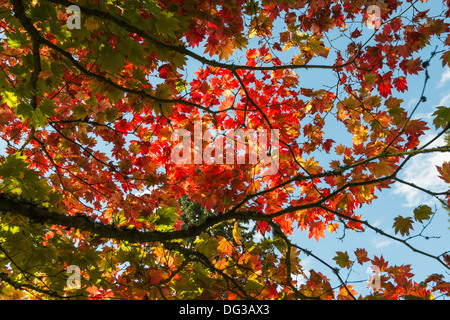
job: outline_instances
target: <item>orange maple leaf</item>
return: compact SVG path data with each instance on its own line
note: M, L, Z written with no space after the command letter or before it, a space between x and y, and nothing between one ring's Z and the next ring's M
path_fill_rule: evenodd
M436 166L438 171L440 174L440 176L439 177L445 181L445 182L450 183L450 162L444 162L441 167L437 166Z
M222 253L219 255L224 256L224 255L228 256L231 256L233 252L234 247L232 242L228 241L226 238L222 237L221 236L219 242L218 246L218 250Z

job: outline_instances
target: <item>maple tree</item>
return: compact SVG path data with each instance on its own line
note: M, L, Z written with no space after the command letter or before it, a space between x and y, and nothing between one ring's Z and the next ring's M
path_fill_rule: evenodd
M450 269L450 256L446 253L435 255L415 247L410 241L415 231L429 222L436 213L426 203L416 208L409 216L392 214L394 235L377 228L355 210L370 206L377 192L402 183L435 197L444 207L450 204L449 190L430 190L401 179L398 174L412 158L424 154L450 152L450 145L429 146L450 129L450 107L438 106L433 115L433 127L412 115L425 101L430 59L440 59L443 66L450 66L450 1L442 1L442 13L432 16L417 7L427 0L275 0L206 0L122 0L90 1L44 0L38 1L0 0L1 47L0 135L5 146L0 161L0 291L3 299L402 299L415 298L432 299L437 295L450 296L450 285L443 274L433 273L417 284L413 279L413 265L396 266L360 247L356 252L338 251L333 261L324 261L318 254L295 242L292 236L297 229L308 233L313 242L341 229L351 232L374 231L439 264L446 270ZM277 173L265 174L271 163L174 163L170 157L177 142L171 138L180 128L193 133L195 121L201 120L203 130L279 130ZM382 273L380 287L361 295L342 275L356 264L376 266ZM424 76L424 89L414 110L407 110L397 94L408 90L408 81L412 75ZM81 287L68 288L66 269L73 264L80 268ZM300 254L314 258L329 272L303 269ZM367 8L375 3L380 10L380 23L371 27ZM437 167L440 179L450 184L450 160ZM325 74L321 88L313 88L306 71ZM440 44L428 59L420 53L431 46L433 38ZM429 143L419 144L425 132L436 133ZM295 280L309 271L303 284ZM80 8L78 18L69 7ZM331 277L338 280L338 288L332 285ZM203 151L209 144L205 141L199 146ZM70 24L79 18L79 28Z

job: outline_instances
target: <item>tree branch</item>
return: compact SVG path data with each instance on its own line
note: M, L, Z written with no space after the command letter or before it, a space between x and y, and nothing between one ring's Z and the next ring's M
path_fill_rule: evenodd
M137 27L130 24L125 21L114 16L107 12L83 6L79 4L64 0L46 0L49 2L67 7L71 5L76 5L86 14L110 21L130 32L134 33L145 39L157 47L174 51L192 58L204 64L234 71L243 69L257 71L265 71L285 69L330 69L335 70L344 68L350 65L355 65L355 59L339 65L299 65L293 64L267 67L259 66L236 65L232 64L223 63L210 59L204 57L190 50L183 46L167 44L158 40L145 31ZM362 69L356 66L357 69L362 70Z
M200 225L193 225L186 229L166 232L154 231L140 231L136 229L122 228L112 225L107 225L94 221L86 216L72 216L50 211L26 200L10 194L0 193L0 212L4 214L8 213L25 217L36 223L46 223L75 228L97 234L101 237L127 241L133 243L160 242L187 238L199 235L207 229L217 224L225 221L234 219L247 220L270 220L264 215L250 212L242 213L230 213L222 215L214 215L207 218Z

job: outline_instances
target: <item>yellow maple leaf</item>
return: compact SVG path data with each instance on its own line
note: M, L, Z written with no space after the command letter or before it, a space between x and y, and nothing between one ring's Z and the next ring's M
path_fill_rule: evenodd
M358 145L366 141L368 137L367 135L368 133L368 129L363 126L360 126L355 128L354 133L353 141L355 145Z
M233 237L237 244L240 245L242 244L241 240L242 238L241 234L240 236L241 231L240 227L239 227L237 222L235 222L233 230Z
M84 25L87 30L92 32L93 31L99 28L99 24L94 17L91 17L87 18L84 24Z
M370 169L376 178L379 178L384 176L388 176L395 172L397 165L392 161L388 161L388 159L384 159L386 160L381 161L378 163L372 163Z
M347 285L346 287L342 286L340 289L339 296L338 296L340 300L353 300L353 297L350 295L356 296L359 293L352 288L355 286L351 285ZM351 292L351 295L350 294Z

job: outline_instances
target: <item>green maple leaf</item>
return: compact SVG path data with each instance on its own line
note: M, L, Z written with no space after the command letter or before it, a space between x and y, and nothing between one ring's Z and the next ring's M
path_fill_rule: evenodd
M123 37L121 40L117 45L118 50L123 53L126 57L128 61L129 61L137 66L147 63L147 59L144 55L144 50L142 46L137 42L128 38Z
M144 4L144 8L151 13L157 18L159 18L162 10L161 9L161 8L156 1L151 1L145 1Z
M335 260L337 265L338 265L342 268L346 268L348 269L351 267L352 263L349 259L349 256L347 252L344 252L338 251L336 256L332 259Z
M450 125L450 109L449 107L439 106L436 111L431 115L436 116L433 120L434 126L435 124L436 129L442 128L446 128L446 126Z
M203 234L197 238L194 242L195 243L196 243L195 249L207 256L208 257L212 257L217 249L218 243L217 239L213 238L206 234Z
M24 120L29 119L35 127L44 127L47 122L47 117L53 116L55 107L53 102L49 100L43 100L38 109L33 109L31 105L24 103L19 103L19 104L14 112Z
M122 69L124 65L124 61L123 54L115 50L108 44L101 45L99 52L98 62L101 66L101 71L109 71L113 74L117 73L118 70Z
M376 81L376 75L372 73L368 73L364 75L364 81L369 84L374 84Z
M159 209L158 209L153 218L153 223L158 231L167 231L172 230L173 226L178 218L179 217L175 210L175 208L171 207L163 207Z
M44 116L49 117L55 114L55 102L52 100L45 99L45 100L40 101L39 106L39 108Z
M0 184L0 189L4 191L22 195L25 198L31 200L36 200L45 201L47 196L51 193L51 188L44 179L41 179L39 173L33 170L28 168L29 164L26 160L25 156L21 156L19 152L6 156L4 161L0 165L0 176L3 180Z
M410 217L405 217L399 216L394 219L395 221L393 225L395 232L395 234L399 233L403 236L405 235L409 235L410 230L413 230L413 225L412 227L413 219Z
M261 283L258 279L256 275L253 275L248 278L246 283L245 286L246 289L252 291L259 291L264 289L265 287L264 283Z
M157 32L164 36L173 37L175 37L175 32L179 30L180 30L180 25L179 27L180 22L177 18L173 17L173 13L166 12L162 12L159 16L157 20L155 25Z
M414 219L417 221L421 222L425 220L429 220L433 213L430 207L426 205L422 205L414 209Z
M14 32L16 33L10 33L6 41L11 48L19 48L27 44L28 41L26 33Z

